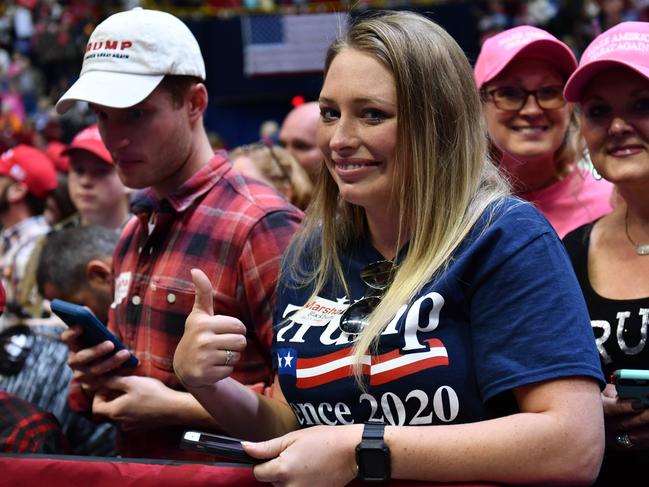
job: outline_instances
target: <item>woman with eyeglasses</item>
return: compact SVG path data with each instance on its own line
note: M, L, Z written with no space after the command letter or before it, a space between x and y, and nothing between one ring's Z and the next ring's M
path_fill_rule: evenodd
M533 206L508 196L506 184L489 160L480 102L470 66L461 48L442 28L422 16L407 12L385 12L356 19L346 34L328 49L319 101L321 116L317 139L326 163L304 224L286 256L278 288L273 351L276 375L271 395L257 395L228 377L245 345L244 326L236 319L214 315L211 287L203 272L192 270L197 298L174 358L175 373L228 434L261 443L244 443L245 451L262 462L254 467L255 478L278 485L344 485L356 477L366 480L412 479L442 482L482 481L500 483L588 483L597 475L603 449L603 424L598 384L604 383L583 299L565 252L554 231Z
M565 93L567 99L578 103L582 134L588 146L594 166L604 178L614 184L621 201L612 212L569 233L564 240L587 303L605 377L612 379L617 369L649 369L649 345L646 340L649 324L649 178L649 22L623 22L595 38L585 51L579 67L567 83ZM649 452L649 413L647 397L620 398L614 384L608 384L602 395L606 428L606 455L597 485L621 485L620 479L638 479L625 485L646 485L646 469Z
M568 231L611 211L610 199L611 185L585 167L579 167L580 154L577 122L571 104L566 103L563 94L564 84L577 65L574 55L566 45L547 32L532 26L520 26L491 37L485 42L477 59L474 72L477 85L482 98L493 158L510 181L516 195L535 204L562 238Z

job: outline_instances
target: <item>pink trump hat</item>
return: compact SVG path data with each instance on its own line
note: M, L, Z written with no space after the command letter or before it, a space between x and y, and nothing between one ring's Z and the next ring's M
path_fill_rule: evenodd
M511 61L519 55L528 57L541 58L555 65L567 79L577 67L576 58L568 46L546 31L532 26L524 25L504 31L487 39L484 43L475 64L474 73L476 84L479 89L486 83L492 80L502 72Z
M642 22L630 21L618 24L596 37L589 45L582 55L578 69L572 74L565 87L564 95L568 101L576 102L580 100L583 90L593 77L601 72L614 67L625 66L635 71L644 77L649 79L649 22Z

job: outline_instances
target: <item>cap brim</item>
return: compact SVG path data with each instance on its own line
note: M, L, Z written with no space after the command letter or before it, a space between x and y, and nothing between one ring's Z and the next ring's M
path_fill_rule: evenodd
M93 154L99 158L104 162L110 165L114 164L111 156L107 149L100 147L101 144L97 141L86 140L82 141L79 141L68 146L61 154L69 156L72 152L80 150L89 152Z
M113 108L125 108L133 106L145 99L158 86L165 74L157 75L134 74L103 71L90 71L83 74L57 102L56 109L59 114L65 113L77 100Z
M624 61L606 59L602 59L590 63L580 68L571 76L566 85L564 91L564 97L571 102L580 102L583 91L591 80L597 75L602 72L617 67L626 67L636 72L649 80L649 68L635 65Z
M517 50L513 50L508 57L502 59L502 61L492 69L480 84L480 87L496 78L508 65L516 59L522 56L542 59L557 67L567 80L577 67L577 61L572 51L562 45L557 41L550 39L539 39L523 46Z

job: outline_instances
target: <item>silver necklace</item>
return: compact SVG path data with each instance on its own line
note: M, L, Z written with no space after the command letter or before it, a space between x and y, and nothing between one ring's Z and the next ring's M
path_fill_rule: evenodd
M634 241L630 235L628 227L628 207L625 214L625 230L626 236L628 240L635 248L638 255L644 256L649 255L649 244L639 244Z

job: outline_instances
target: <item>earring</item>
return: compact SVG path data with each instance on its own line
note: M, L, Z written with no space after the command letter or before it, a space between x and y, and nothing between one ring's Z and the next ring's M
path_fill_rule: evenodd
M582 155L582 158L579 164L582 165L582 168L590 171L592 174L594 180L599 181L603 179L603 178L596 169L593 163L589 152L587 148L584 148Z
M593 177L596 181L599 181L603 179L603 177L598 172L594 166L591 166L591 170Z

